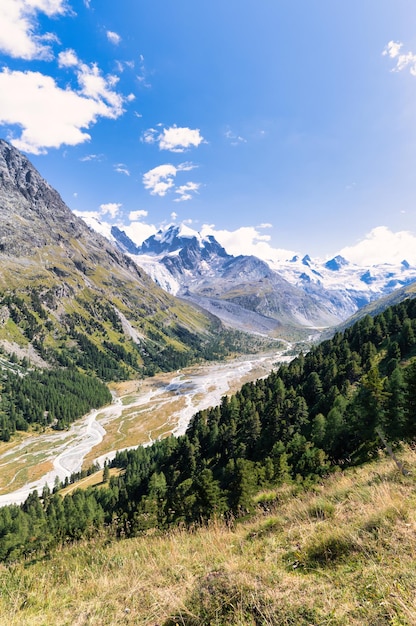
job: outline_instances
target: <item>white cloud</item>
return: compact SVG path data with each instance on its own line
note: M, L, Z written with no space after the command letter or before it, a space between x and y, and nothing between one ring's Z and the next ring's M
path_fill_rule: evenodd
M100 220L99 219L101 215L100 211L89 211L73 210L72 212L79 217L84 218L92 218L98 220Z
M120 173L125 175L130 176L130 172L127 167L127 166L122 163L119 163L114 166L115 171L118 173Z
M200 187L200 183L190 182L180 186L175 189L175 193L179 194L179 198L177 198L173 201L178 202L190 200L193 198L193 193L197 193Z
M81 63L77 73L80 89L76 91L69 88L62 89L52 77L36 72L12 71L4 67L0 74L0 125L17 125L22 129L19 138L9 134L9 139L18 149L35 154L45 153L47 148L59 148L62 144L76 145L90 140L88 129L100 117L115 119L123 113L123 97L112 89L110 82L100 74L100 70L96 65L88 66ZM66 56L67 63L70 57Z
M121 203L106 203L100 205L100 215L105 215L109 214L113 220L117 215L122 205Z
M191 162L184 162L179 165L178 164L177 170L181 172L184 171L190 171L199 167Z
M121 36L117 33L113 31L108 30L106 33L108 39L111 43L115 45L119 45L121 41Z
M0 5L0 50L13 57L29 60L34 59L50 59L53 55L50 43L56 40L56 36L50 33L41 35L37 33L38 22L37 14L42 13L50 17L62 15L69 11L66 0L1 0Z
M148 211L144 210L136 210L138 211L134 211L130 212L128 218L132 221L137 221L144 217L145 217L148 215Z
M75 51L70 48L58 54L58 63L60 67L71 68L76 68L75 70L78 82L80 88L79 92L87 97L106 102L113 110L116 117L123 112L123 104L124 98L118 93L113 90L119 81L118 77L111 74L104 77L96 62L89 65L79 60ZM134 95L131 94L125 98L129 102Z
M165 196L168 191L174 187L174 179L177 173L177 168L170 164L164 164L156 167L150 170L143 175L143 182L145 189L149 190L152 195L158 195L162 197Z
M163 197L171 190L175 189L175 179L178 172L190 171L198 167L193 164L188 162L181 163L177 167L171 164L166 164L158 166L150 170L143 175L143 182L145 189L150 191L151 195L156 195ZM195 188L190 188L179 191L180 187L177 188L176 192L183 195L190 191L197 191L200 185L197 183L187 183L187 185L198 186ZM182 198L186 200L191 198ZM175 200L179 201L180 199Z
M111 75L107 77L103 77L98 67L95 63L90 66L85 64L81 64L78 74L78 81L80 85L82 94L100 103L104 103L108 111L108 117L117 118L123 113L123 97L112 89L118 81L117 77Z
M192 129L184 127L178 127L175 125L169 128L165 128L160 132L153 128L148 129L143 135L142 140L146 143L157 143L160 150L167 150L172 152L181 153L193 147L198 147L204 140L199 129Z
M295 252L290 250L281 249L272 247L269 242L271 238L269 235L261 235L255 227L251 226L247 226L241 227L233 231L223 230L217 230L214 225L206 224L202 226L201 232L202 236L213 235L222 246L231 254L236 256L240 255L253 255L266 261L277 262L286 260L294 256Z
M73 67L79 65L79 60L76 53L73 49L69 49L60 52L58 56L58 63L59 67Z
M138 69L140 74L136 74L136 78L140 85L146 88L150 88L152 86L148 81L148 72L145 63L144 57L141 53L139 56L139 65ZM129 61L124 64L131 69L133 69L136 67L136 63L133 61Z
M172 212L171 215L170 214L172 220L176 220L178 216L176 212Z
M373 229L367 234L363 240L359 241L356 245L343 248L339 253L350 261L360 265L366 266L384 263L400 264L402 260L406 260L412 264L416 264L416 236L407 231L402 231L394 232L384 226L380 226Z
M401 71L408 68L410 72L413 76L416 76L416 54L409 52L404 54L401 51L403 47L403 43L399 42L390 41L385 48L382 54L394 60L396 64L392 71Z
M158 229L153 225L149 224L139 221L134 221L127 225L120 226L121 229L125 231L128 236L136 245L140 245L148 238L156 233Z

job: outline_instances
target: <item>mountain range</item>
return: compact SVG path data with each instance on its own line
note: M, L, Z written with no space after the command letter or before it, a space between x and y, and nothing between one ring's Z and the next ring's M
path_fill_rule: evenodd
M110 230L92 218L88 222L92 228L102 232L122 251L127 254L150 275L156 283L168 292L196 304L219 317L226 325L251 332L270 334L288 333L288 329L298 327L317 329L337 326L370 303L416 281L416 268L404 260L399 265L383 264L365 267L354 264L339 255L327 261L312 260L309 256L295 256L283 262L266 262L254 256L232 256L212 236L202 237L198 232L184 225L170 225L138 245L115 225Z
M294 257L277 265L249 255L232 256L211 236L205 237L184 225L170 225L138 245L117 227L84 220L74 214L22 153L5 141L0 141L0 349L41 365L74 365L108 380L182 366L198 358L215 358L235 348L236 335L228 334L236 330L272 338L302 339L343 323L367 305L390 293L397 293L416 280L416 269L404 260L399 266L383 265L363 269L339 256L325 262L312 260L309 256Z

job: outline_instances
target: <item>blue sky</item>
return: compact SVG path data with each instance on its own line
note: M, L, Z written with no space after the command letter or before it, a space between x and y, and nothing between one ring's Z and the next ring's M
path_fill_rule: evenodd
M352 0L343 3L332 0L176 0L119 0L0 0L0 135L27 153L42 175L58 190L71 209L122 227L138 242L165 224L184 221L196 230L214 233L230 253L253 253L266 258L285 256L292 252L327 258L341 251L357 263L396 260L401 256L416 264L416 6L413 0Z

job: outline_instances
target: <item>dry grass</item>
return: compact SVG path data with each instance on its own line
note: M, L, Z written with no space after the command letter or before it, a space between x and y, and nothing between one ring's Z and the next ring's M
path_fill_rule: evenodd
M34 461L21 457L13 463L9 464L4 468L0 465L0 494L7 493L12 489L17 489L30 482L35 481L40 479L53 469L53 463L48 460L38 460Z
M164 535L154 532L135 539L116 541L108 537L97 537L94 541L65 547L42 560L0 568L0 626L106 626L131 625L156 626L255 626L309 626L313 625L354 626L416 626L416 485L413 476L401 476L390 459L383 458L377 463L333 476L310 491L296 496L294 488L285 487L267 513L246 522L230 525L217 520L205 528L188 532L182 528ZM416 467L416 453L407 449L403 455L408 467ZM274 498L271 492L259 498L263 503Z
M107 483L103 483L103 470L100 470L60 490L59 493L62 497L64 497L78 489L86 489L94 486L98 488L106 487ZM117 468L110 468L109 471L109 477L118 476L124 471Z
M127 396L133 406L126 406L119 418L113 419L105 424L106 433L101 443L95 446L84 458L83 467L88 468L97 457L115 450L139 445L171 434L177 423L179 416L174 421L173 416L185 407L185 399L176 397L172 394L164 394L144 405L134 406L137 396Z

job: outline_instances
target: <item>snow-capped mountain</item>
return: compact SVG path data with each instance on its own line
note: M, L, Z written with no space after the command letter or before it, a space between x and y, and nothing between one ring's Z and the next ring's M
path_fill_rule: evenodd
M119 229L112 228L112 234L123 251L129 253L134 259L158 284L171 293L192 301L220 318L225 323L235 328L264 333L276 333L280 325L303 327L325 327L334 325L342 319L330 299L323 300L310 294L302 287L292 284L263 261L253 256L232 256L211 236L203 237L197 232L185 226L172 225L149 238L139 247L129 240Z
M405 259L398 265L387 264L365 267L354 264L339 255L325 262L313 260L307 255L302 258L295 257L284 263L274 264L270 262L271 267L292 284L299 286L309 293L317 294L321 292L337 294L337 298L341 296L348 302L352 313L366 304L416 280L416 267L412 267Z
M149 238L140 245L136 245L125 233L116 227L112 227L110 237L122 251L129 254L151 277L159 286L171 293L192 301L222 319L224 323L239 329L271 334L277 332L279 325L311 327L324 327L333 326L345 320L366 304L416 280L416 268L404 261L398 266L385 264L369 267L358 266L339 255L327 261L313 260L308 255L294 257L283 262L264 261L254 256L232 256L211 236L203 237L197 232L184 225L171 225Z

